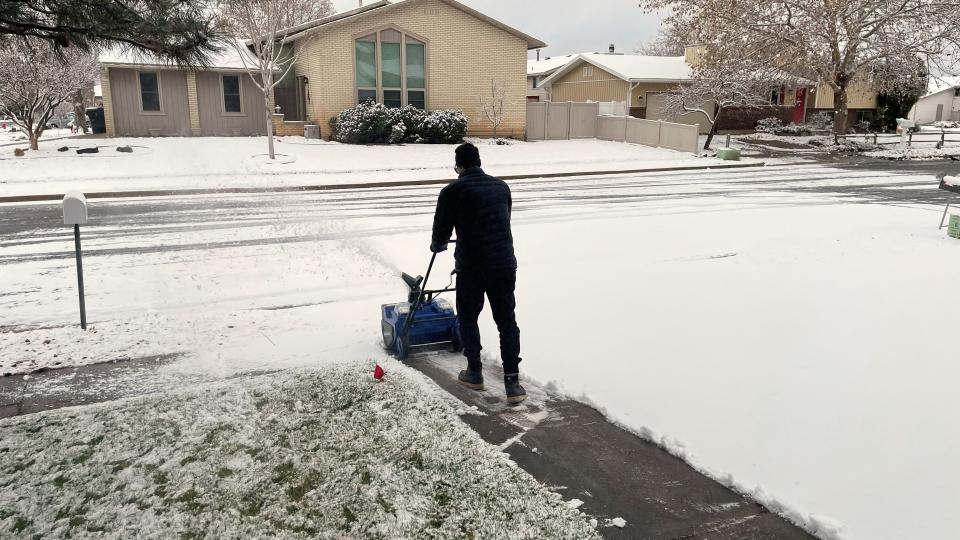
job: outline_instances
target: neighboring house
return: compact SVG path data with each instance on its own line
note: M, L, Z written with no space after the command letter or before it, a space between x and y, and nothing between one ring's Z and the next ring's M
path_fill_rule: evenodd
M563 56L551 57L541 60L528 59L527 64L527 101L536 102L550 100L550 96L546 88L541 87L542 81L574 59L577 55L572 54Z
M276 90L276 102L282 114L273 116L277 134L302 134L304 122L319 124L323 137L330 137L329 119L363 101L377 101L393 108L408 105L429 110L454 109L463 111L470 119L469 135L490 136L493 128L481 116L481 99L490 96L491 80L497 80L505 90L504 117L497 134L522 137L526 130L525 79L527 51L547 45L454 0L385 0L296 27L289 32L284 45L299 55L291 73ZM208 68L183 70L140 63L107 62L101 77L109 134L122 135L160 134L165 135L250 134L266 132L263 105L249 77L231 78L238 71L227 57Z
M927 94L919 99L909 113L909 118L921 124L929 124L940 121L960 121L960 77L940 77L931 79Z
M235 47L227 47L204 68L187 68L175 66L144 53L112 50L101 54L101 90L107 134L111 136L168 136L253 135L266 134L266 122L262 94L254 84L244 67L244 60ZM247 66L254 60L248 55Z
M878 103L878 93L866 82L855 77L847 88L848 112L848 128L856 127L859 122L870 122L876 119ZM827 113L833 116L834 110L834 96L832 88L826 83L822 82L816 87L811 113Z

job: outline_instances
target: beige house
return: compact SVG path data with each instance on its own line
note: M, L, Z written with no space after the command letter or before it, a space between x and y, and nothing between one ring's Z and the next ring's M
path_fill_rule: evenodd
M481 116L481 99L491 99L491 80L504 89L504 118L498 129L499 135L523 137L526 126L526 51L547 46L540 41L453 0L384 0L291 29L283 43L297 59L291 73L275 91L275 103L282 111L272 119L278 134L302 134L305 123L318 124L323 137L330 137L329 119L363 101L375 101L391 107L412 106L429 110L453 109L462 111L470 118L469 135L491 136L493 127ZM229 60L204 69L180 70L148 65L105 62L101 76L109 135L163 135L250 134L266 131L261 107L250 101L252 81L235 81Z

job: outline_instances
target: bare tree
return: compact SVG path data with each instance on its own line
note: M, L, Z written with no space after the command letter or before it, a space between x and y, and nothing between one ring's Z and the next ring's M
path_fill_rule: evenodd
M692 69L691 82L679 86L677 90L666 95L664 113L681 116L697 114L704 117L711 127L703 149L709 149L721 118L726 110L733 107L757 107L769 105L769 90L785 81L786 73L769 64L770 58L765 51L750 49L748 40L722 34L702 27L696 37L703 47Z
M98 63L93 54L76 48L56 50L48 41L37 38L13 38L0 41L0 113L11 117L12 122L26 133L32 150L38 150L38 141L57 109L77 91L93 85L98 72Z
M664 25L660 29L657 35L636 47L634 51L636 54L648 56L684 56L686 50L686 46L690 44L684 37L675 32L673 27L668 25Z
M648 10L669 10L668 23L681 18L721 29L725 37L742 37L750 41L753 50L766 50L781 56L782 66L791 65L809 71L833 91L836 133L841 136L846 132L849 100L848 90L856 80L870 85L869 74L871 66L879 61L891 59L905 60L917 57L940 67L949 62L960 45L960 2L956 0L812 0L801 2L790 0L749 0L732 4L726 0L642 0L640 5ZM898 80L884 82L896 85Z
M303 50L308 37L296 44L283 44L287 38L304 29L297 27L304 23L331 15L335 12L330 0L225 0L221 5L222 21L231 34L237 38L231 42L236 49L254 83L263 95L264 111L266 120L269 158L275 160L271 99L273 90L290 73Z
M493 137L497 138L497 132L499 127L505 118L505 112L506 92L505 85L499 79L493 78L490 82L490 94L479 98L481 120L485 120L493 127Z

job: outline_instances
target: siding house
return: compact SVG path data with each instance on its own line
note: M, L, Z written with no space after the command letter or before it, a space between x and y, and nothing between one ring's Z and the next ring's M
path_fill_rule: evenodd
M928 93L919 100L910 111L909 118L921 124L929 124L941 121L960 121L960 77L944 77L940 78L931 78Z
M212 59L210 65L200 69L178 67L157 59L150 55L128 51L110 50L100 55L101 71L101 96L108 136L139 136L257 135L266 133L266 121L261 93L244 69L244 60L235 47L227 47L223 53ZM254 61L248 57L247 63Z
M577 55L566 55L564 56L552 57L541 60L528 60L527 65L527 100L533 102L547 101L550 100L548 89L541 86L542 81L570 62Z
M297 58L291 71L274 93L274 103L282 111L272 118L278 135L303 134L304 123L317 124L323 137L330 137L329 119L361 102L376 101L390 107L412 106L428 110L459 109L470 118L469 135L490 136L493 128L481 116L481 98L490 94L491 80L496 80L505 89L504 119L497 133L522 138L526 128L526 59L528 50L547 46L542 42L454 0L383 0L289 29L283 44ZM262 98L257 106L250 100L257 92L249 77L234 79L231 59L220 59L211 67L182 70L141 64L104 62L104 106L110 135L199 135L252 134L265 132Z

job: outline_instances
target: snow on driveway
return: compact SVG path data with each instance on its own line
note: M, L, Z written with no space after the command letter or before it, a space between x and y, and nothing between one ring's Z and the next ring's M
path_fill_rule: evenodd
M916 203L857 204L858 194L819 188L847 185L894 191L904 186L937 188L933 177L804 166L765 170L515 182L515 237L520 261L518 299L525 374L591 400L611 417L827 539L876 540L952 537L958 504L960 437L955 411L960 410L951 315L956 299L949 287L960 264L960 243L934 228L943 209ZM64 326L75 324L76 303L69 231L23 231L0 243L0 305L9 331L0 332L0 350L38 365L50 361L52 352L121 351L139 338L144 351L185 352L184 358L164 369L229 375L253 370L315 365L344 358L376 358L379 352L379 304L403 298L398 272L423 273L437 187L332 194L234 198L235 206L204 209L202 203L171 200L104 203L97 226L89 228L88 301L95 337ZM451 259L445 253L435 271L439 285L446 281ZM487 313L482 317L487 346L494 344L493 324ZM143 206L139 216L124 214L134 206Z
M252 187L274 187L453 178L454 145L350 145L291 137L277 139L277 152L282 157L274 163L265 158L266 138L174 138L129 138L87 139L66 143L72 150L61 153L62 141L41 142L39 151L18 159L10 152L0 152L0 196L59 194L72 190L84 192ZM483 159L494 174L511 175L641 169L721 164L719 160L671 150L608 141L590 140L523 142L516 141L508 145L493 145L487 140L474 140L481 145ZM75 148L99 146L99 154L76 155ZM131 146L133 153L116 152L118 146Z
M589 539L600 538L584 516L513 463L459 420L421 375L393 361L383 382L374 382L370 362L347 362L314 371L295 371L160 396L31 415L0 422L0 529L9 537L101 537L344 538L447 538Z

